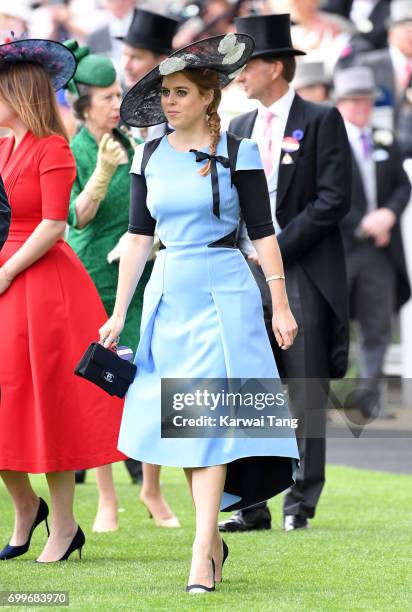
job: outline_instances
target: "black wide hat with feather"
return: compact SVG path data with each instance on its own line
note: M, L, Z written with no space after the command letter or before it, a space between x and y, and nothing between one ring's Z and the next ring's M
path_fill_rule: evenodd
M216 36L195 42L171 54L130 89L123 100L120 111L122 119L126 124L135 127L147 127L163 123L166 121L161 105L161 83L164 76L183 71L207 69L218 72L220 88L224 88L239 74L253 53L254 41L249 35L231 33L224 36Z

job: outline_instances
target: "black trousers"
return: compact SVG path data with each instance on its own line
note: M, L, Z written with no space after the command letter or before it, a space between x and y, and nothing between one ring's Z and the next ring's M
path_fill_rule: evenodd
M326 445L325 441L326 419L329 385L329 366L328 361L332 310L317 288L299 265L289 267L285 266L286 286L290 306L299 327L299 331L292 347L285 352L278 347L272 329L272 307L270 291L260 266L248 260L249 266L261 291L265 323L281 378L288 383L290 411L293 417L299 419L298 442L300 464L295 483L287 493L284 499L284 515L298 514L311 519L315 514L316 507L325 482L325 465Z
M385 250L377 247L370 240L356 245L347 254L347 267L350 303L351 317L357 321L358 327L359 354L360 360L359 367L361 379L370 379L376 383L382 375L383 362L391 337L391 320L395 307L395 297L396 275L395 267Z

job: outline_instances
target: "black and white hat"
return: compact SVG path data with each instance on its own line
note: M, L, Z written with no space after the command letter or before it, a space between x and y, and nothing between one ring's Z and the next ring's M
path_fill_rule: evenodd
M175 73L185 70L196 70L207 69L216 71L219 76L219 84L221 88L229 84L241 71L249 59L254 49L254 39L245 34L239 34L231 33L224 36L216 36L195 42L171 54L130 89L123 100L120 111L122 120L130 126L139 127L146 127L159 124L166 121L161 105L161 95L160 86L163 77Z

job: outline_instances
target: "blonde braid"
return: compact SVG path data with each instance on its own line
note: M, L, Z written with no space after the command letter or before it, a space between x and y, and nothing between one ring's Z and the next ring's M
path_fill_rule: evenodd
M218 113L218 108L221 98L221 90L219 89L214 90L214 98L207 110L208 119L207 120L211 137L209 148L209 155L216 155L217 146L220 139L221 123L221 119ZM211 165L211 160L208 161L199 171L200 176L206 176L210 173Z

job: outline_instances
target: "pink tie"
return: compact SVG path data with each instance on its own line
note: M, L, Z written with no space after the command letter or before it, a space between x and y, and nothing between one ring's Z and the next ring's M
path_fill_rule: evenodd
M276 117L270 110L264 109L262 112L262 117L264 125L263 136L263 152L262 159L266 176L268 176L272 173L273 169L273 145L272 141L273 129L273 123Z
M412 65L410 61L408 61L406 65L404 70L403 81L403 85L404 89L408 88L411 79L412 73Z

